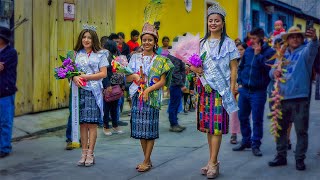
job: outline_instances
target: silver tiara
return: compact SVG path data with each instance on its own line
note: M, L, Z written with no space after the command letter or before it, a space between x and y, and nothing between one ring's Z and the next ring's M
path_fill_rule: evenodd
M226 17L226 11L220 6L218 2L213 2L212 7L211 5L208 9L208 16L212 14L219 14L225 17Z
M98 26L89 25L87 24L83 24L83 29L88 29L89 30L96 31L97 27Z

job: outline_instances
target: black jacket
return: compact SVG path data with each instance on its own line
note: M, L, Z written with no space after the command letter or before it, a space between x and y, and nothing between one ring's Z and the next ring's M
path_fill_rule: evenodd
M172 75L171 86L176 86L183 87L185 85L186 77L185 67L185 63L179 59L169 54L167 57L169 58L174 65L174 70Z
M18 58L16 50L9 45L2 51L0 53L0 62L3 62L4 64L4 70L0 71L0 97L4 97L14 95L17 90L16 86L17 70L17 62Z

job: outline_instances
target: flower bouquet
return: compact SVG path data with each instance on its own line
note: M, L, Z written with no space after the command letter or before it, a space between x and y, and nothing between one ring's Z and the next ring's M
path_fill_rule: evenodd
M197 67L202 67L202 65L206 57L207 52L204 52L200 57L200 40L199 33L195 36L187 32L186 36L180 36L178 42L174 43L173 46L172 50L170 51L172 55L183 61L184 63ZM204 87L206 92L210 93L212 90L209 84L207 84L204 76L200 77L199 77Z
M79 76L81 73L78 69L76 62L75 64L75 59L74 52L71 51L67 53L67 57L64 57L60 55L60 59L62 63L62 65L58 67L54 68L54 75L56 79L69 79L75 76ZM81 79L81 84L82 86L86 86L86 82L82 77Z
M114 57L113 61L111 62L112 68L112 72L123 73L126 75L129 75L133 73L133 71L128 65L128 61L126 57L127 56L121 55L120 56Z

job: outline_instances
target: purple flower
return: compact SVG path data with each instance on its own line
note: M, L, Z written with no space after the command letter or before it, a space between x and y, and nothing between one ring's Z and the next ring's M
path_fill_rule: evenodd
M63 68L60 68L57 73L58 77L62 79L66 78L67 73L65 71Z
M66 69L69 71L73 72L75 70L73 66L73 65L70 64L66 66Z
M63 66L66 66L72 63L72 60L69 58L65 59L63 62Z
M194 54L190 57L189 56L189 60L190 64L196 67L198 67L202 66L202 61L200 57L198 56L200 55Z

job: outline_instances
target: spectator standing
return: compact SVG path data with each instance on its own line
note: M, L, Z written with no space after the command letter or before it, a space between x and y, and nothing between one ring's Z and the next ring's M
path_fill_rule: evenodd
M240 124L238 116L238 111L234 112L233 112L230 117L230 124L231 134L230 143L233 144L237 144L237 134L240 133ZM239 43L237 44L236 45L238 50L240 54L240 58L237 60L239 65L244 54L246 48L248 47L246 43ZM238 91L238 84L236 84L236 93L235 95L237 101L239 96Z
M296 167L297 170L305 170L306 168L304 161L308 146L308 129L309 123L310 95L310 88L312 67L319 47L319 43L315 31L315 29L311 28L304 33L297 27L291 27L288 32L282 35L283 40L287 42L288 46L283 57L289 60L289 64L283 67L288 72L283 75L286 80L286 83L280 83L280 94L285 98L281 101L282 115L283 119L278 122L282 128L279 132L279 136L276 141L277 149L277 153L273 161L269 161L269 166L279 166L287 164L287 130L289 122L293 122L295 125L295 129L297 137L297 143L295 151ZM283 71L272 69L269 74L271 78L281 77ZM305 35L312 40L306 44L303 43Z
M16 84L18 56L16 50L10 45L10 41L12 41L12 37L11 30L5 27L0 27L0 158L3 158L7 156L11 153L12 149L11 141L15 107L15 94L17 90Z
M132 30L131 33L131 38L127 43L127 44L129 47L130 53L131 55L135 53L135 49L139 47L139 43L137 42L139 38L140 33L138 33L140 32L136 30Z
M182 90L183 92L186 88L184 84L185 80L186 80L185 67L185 63L181 60L175 57L170 54L168 54L168 58L170 59L174 66L170 89L170 94L171 92L170 99L168 109L169 115L170 129L168 129L172 132L181 132L186 129L185 128L184 126L179 125L178 120L178 110L181 102L182 94ZM176 41L179 38L175 38ZM166 37L162 38L165 39L165 38Z
M239 111L238 116L239 116L241 132L242 136L242 140L241 144L234 148L233 147L233 151L242 151L246 149L252 147L252 151L253 155L258 156L262 156L262 152L260 151L261 141L263 134L263 128L264 106L266 102L267 92L266 94L267 87L270 81L268 74L270 69L266 64L271 57L276 53L268 44L263 42L264 36L264 31L260 28L256 28L251 31L250 35L252 47L248 47L245 51L240 63L238 71L238 81L239 102L238 100ZM249 117L252 112L253 127L251 131L250 121Z

